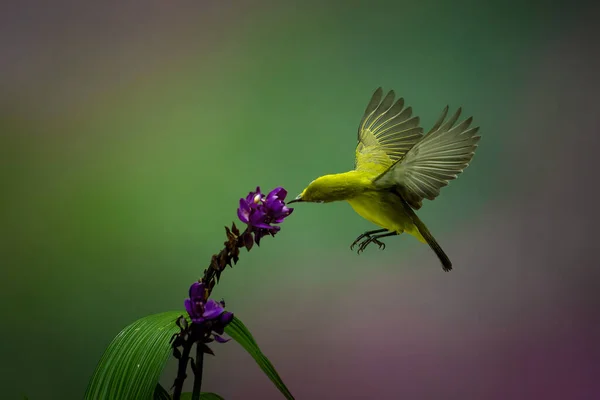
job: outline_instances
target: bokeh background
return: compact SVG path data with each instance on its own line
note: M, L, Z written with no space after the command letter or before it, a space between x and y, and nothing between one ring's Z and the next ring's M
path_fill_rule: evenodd
M236 219L237 200L259 184L265 190L282 184L294 196L317 176L352 168L357 125L375 87L382 86L404 96L428 130L446 104L474 116L483 138L471 167L419 213L454 262L455 270L444 274L434 253L410 236L389 239L386 251L371 248L359 257L347 248L355 237L372 226L353 213L348 204L299 205L279 235L247 254L235 269L226 271L215 295L247 323L297 399L600 399L600 355L597 160L599 151L597 8L580 2L476 1L324 1L320 2L144 1L38 1L3 3L0 13L0 283L2 336L0 360L3 400L26 395L35 400L81 398L98 359L114 335L127 324L150 313L181 309L190 283L198 278L224 240L223 226ZM230 399L279 399L279 393L238 345L216 346L217 357L207 360L204 388ZM161 381L170 387L176 366L170 362Z

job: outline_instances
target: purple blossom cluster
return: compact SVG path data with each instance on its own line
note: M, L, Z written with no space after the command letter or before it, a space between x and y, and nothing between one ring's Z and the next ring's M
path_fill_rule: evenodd
M224 343L230 340L219 336L224 333L224 329L233 319L233 313L224 311L225 305L223 301L217 302L211 299L205 300L206 296L206 288L202 282L196 282L189 288L189 297L185 301L185 308L191 319L193 324L198 326L202 325L212 330L211 338L220 343Z
M279 224L283 222L285 218L291 214L293 209L286 206L284 201L288 191L281 187L276 188L266 195L262 194L258 186L255 191L250 193L244 198L240 199L239 207L237 211L239 219L248 226L248 231L254 234L254 242L259 245L260 239L268 234L273 236L280 230L280 226L272 224Z
M277 224L281 224L294 210L286 206L285 201L288 192L280 186L266 195L262 194L258 186L255 191L240 200L237 212L240 220L248 226L241 234L234 222L231 227L225 227L227 238L221 251L213 255L209 267L204 270L203 278L192 284L189 290L189 298L185 299L184 305L191 320L191 325L183 315L175 321L180 330L172 336L171 341L174 357L179 360L178 372L173 385L174 390L173 399L181 399L183 384L187 376L188 362L191 358L192 368L195 375L193 396L199 396L201 392L203 361L204 354L215 354L207 344L213 342L224 343L230 340L222 337L226 328L234 319L233 313L225 311L225 302L209 299L211 292L227 265L231 267L238 262L240 249L245 247L249 252L255 243L259 245L261 238L269 234L273 236L281 229ZM196 358L190 357L190 352L195 343L196 347ZM233 321L234 331L239 328L239 324Z

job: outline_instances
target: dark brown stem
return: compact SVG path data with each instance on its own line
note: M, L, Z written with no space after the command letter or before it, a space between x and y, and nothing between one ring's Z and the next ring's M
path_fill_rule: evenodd
M187 377L187 368L189 357L193 342L189 340L185 340L183 346L183 351L181 356L179 360L178 370L176 378L174 383L174 387L173 400L180 400L183 388L184 381Z
M250 234L247 229L240 233L234 223L230 229L226 226L227 240L223 249L217 254L213 255L210 265L204 272L202 281L205 285L207 291L205 299L209 297L223 270L229 265L236 264L238 260L239 249L246 247L245 237Z
M196 353L195 368L194 372L195 374L193 388L192 396L192 400L199 400L200 398L202 381L203 369L203 360L204 352L202 347L199 342L196 345Z

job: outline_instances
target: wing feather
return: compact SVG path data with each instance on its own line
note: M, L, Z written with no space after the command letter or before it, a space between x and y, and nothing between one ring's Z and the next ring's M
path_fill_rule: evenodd
M381 172L403 157L423 136L418 117L412 117L412 107L405 107L404 99L400 98L394 102L395 92L390 90L384 98L381 86L374 93L367 107L359 125L358 134L358 142L356 150L355 165L356 170Z
M375 184L381 187L394 188L402 195L413 208L417 209L421 207L423 199L434 200L439 194L441 188L447 186L451 180L455 179L469 164L481 138L477 135L479 127L470 128L473 121L472 116L457 124L463 109L458 109L447 121L448 107L446 107L430 131L417 143L408 150L385 171L374 180Z

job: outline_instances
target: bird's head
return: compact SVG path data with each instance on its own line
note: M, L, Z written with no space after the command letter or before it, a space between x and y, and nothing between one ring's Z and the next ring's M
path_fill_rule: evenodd
M293 200L287 203L300 202L323 203L341 200L337 194L338 190L337 189L339 185L339 180L336 175L327 175L318 178L313 181Z

